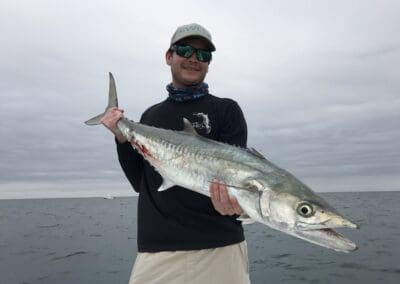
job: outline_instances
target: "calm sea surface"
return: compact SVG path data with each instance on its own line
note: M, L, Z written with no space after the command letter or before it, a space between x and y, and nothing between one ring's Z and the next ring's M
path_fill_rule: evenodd
M136 197L109 199L98 198L15 200L0 200L0 284L45 283L80 283L91 284L127 283L136 253ZM361 193L326 193L321 195L343 214L362 226L359 230L340 230L359 245L359 250L349 254L334 252L272 230L260 224L253 224L245 226L249 251L250 265L252 283L400 283L400 192L365 192Z

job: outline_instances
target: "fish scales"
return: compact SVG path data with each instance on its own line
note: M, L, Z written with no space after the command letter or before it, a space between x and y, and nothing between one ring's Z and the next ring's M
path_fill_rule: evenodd
M142 145L149 151L150 155L143 155L159 172L168 172L168 176L175 175L179 175L181 178L174 177L180 186L192 186L195 191L205 191L208 195L208 186L213 177L219 179L224 178L228 184L231 182L239 187L242 181L250 177L264 173L250 164L243 163L243 161L250 160L248 152L235 147L226 147L227 145L216 142L210 147L208 141L192 135L183 132L149 128L131 121L129 126L125 125L121 127L126 128L137 144ZM194 178L197 182L201 179L202 183L193 182ZM153 137L162 135L163 139Z

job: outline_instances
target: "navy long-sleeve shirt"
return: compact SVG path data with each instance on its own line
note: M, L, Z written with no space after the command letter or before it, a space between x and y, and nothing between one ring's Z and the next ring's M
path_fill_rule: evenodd
M120 163L125 174L135 191L139 192L138 207L138 252L150 252L205 249L224 246L244 241L243 229L241 223L231 216L222 216L214 209L210 198L190 190L177 186L161 192L157 191L162 182L162 178L147 161L127 143L117 144L117 150ZM143 113L140 123L161 128L176 130L183 130L183 118L188 119L200 135L208 138L238 146L246 147L247 135L247 127L242 111L236 102L230 99L219 98L212 95L207 95L196 100L187 102L178 102L168 99L151 107Z

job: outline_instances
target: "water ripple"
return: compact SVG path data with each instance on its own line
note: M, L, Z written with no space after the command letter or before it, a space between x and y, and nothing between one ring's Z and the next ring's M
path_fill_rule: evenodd
M79 251L63 256L59 257L55 257L50 260L54 261L60 260L62 259L66 259L74 256L87 254L90 252L86 251Z

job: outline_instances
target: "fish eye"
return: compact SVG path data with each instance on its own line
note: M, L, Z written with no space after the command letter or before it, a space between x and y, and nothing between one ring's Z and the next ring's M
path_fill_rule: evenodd
M314 211L312 206L308 203L300 203L297 208L297 212L302 216L305 217L309 217L313 215L314 215Z

